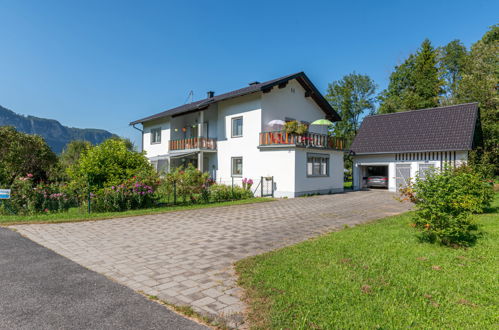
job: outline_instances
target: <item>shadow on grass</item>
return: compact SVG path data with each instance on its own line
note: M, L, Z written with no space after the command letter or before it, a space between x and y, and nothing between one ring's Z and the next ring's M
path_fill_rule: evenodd
M483 214L499 213L499 207L495 206L493 206L485 208Z

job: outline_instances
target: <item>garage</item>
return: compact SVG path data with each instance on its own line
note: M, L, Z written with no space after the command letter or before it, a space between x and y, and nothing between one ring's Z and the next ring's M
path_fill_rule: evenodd
M386 177L388 191L396 192L405 187L417 177L424 179L428 170L432 168L440 170L446 167L456 167L468 161L468 152L481 145L481 130L478 124L479 112L477 103L470 103L451 106L368 116L364 118L363 122L350 148L353 164L353 189L365 189L370 186L368 178L374 176Z
M371 188L384 189L388 189L388 185L389 171L388 164L384 165L360 165L361 185L361 189ZM371 178L371 181L368 179Z

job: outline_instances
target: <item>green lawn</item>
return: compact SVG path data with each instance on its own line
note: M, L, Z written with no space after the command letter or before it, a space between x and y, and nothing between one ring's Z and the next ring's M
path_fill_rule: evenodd
M344 189L352 189L352 182L350 181L345 181L344 184Z
M42 214L26 216L8 215L10 216L0 215L0 226L25 223L29 224L36 223L50 223L71 222L91 220L97 220L115 218L128 217L142 215L163 213L177 211L226 206L274 201L274 199L268 198L251 198L251 199L223 202L208 204L203 204L183 205L162 207L121 212L92 213L88 214L81 209L73 208L67 212L48 214Z
M479 225L484 235L473 248L465 249L455 249L419 242L410 223L411 213L387 218L368 224L346 229L273 252L242 260L235 265L240 277L240 285L245 288L250 309L249 321L252 328L316 329L347 328L386 329L414 327L419 328L467 328L484 329L497 327L499 319L499 261L499 194L496 194L494 205L489 213L478 216Z

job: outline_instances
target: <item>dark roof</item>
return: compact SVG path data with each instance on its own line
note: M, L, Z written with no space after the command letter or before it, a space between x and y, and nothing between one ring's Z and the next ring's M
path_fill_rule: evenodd
M352 144L350 150L356 154L385 153L427 151L446 151L471 150L474 146L476 127L480 128L479 123L479 112L477 103L469 103L449 106L369 116L364 119L359 131Z
M275 86L286 83L292 79L296 79L306 91L308 96L312 97L318 105L326 114L326 118L332 121L340 121L341 119L337 113L307 77L304 72L300 72L261 83L256 82L246 87L212 97L190 103L158 113L154 115L131 122L130 125L141 123L167 116L173 116L195 111L204 110L211 104L237 97L257 92L268 92Z

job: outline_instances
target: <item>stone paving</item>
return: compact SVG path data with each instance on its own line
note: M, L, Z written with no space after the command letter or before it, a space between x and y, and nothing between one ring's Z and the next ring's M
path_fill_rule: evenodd
M178 305L189 305L198 312L223 318L235 326L243 322L242 313L245 307L241 300L242 290L237 285L232 265L237 260L295 243L349 225L354 225L406 211L410 208L410 204L397 202L393 193L382 191L362 191L340 194L280 200L273 202L193 210L99 221L55 224L22 225L12 226L23 235L88 268L105 275L133 289Z

